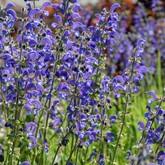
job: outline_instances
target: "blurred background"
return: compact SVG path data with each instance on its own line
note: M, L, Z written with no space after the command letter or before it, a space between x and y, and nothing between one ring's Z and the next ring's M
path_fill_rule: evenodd
M24 6L25 4L24 0L0 0L0 4L3 6L4 6L8 3L11 2L16 4L20 6ZM83 5L90 3L91 4L95 4L104 0L79 0L79 2ZM36 2L36 6L41 6L44 2L49 1L54 2L59 1L61 0L37 0ZM132 0L134 3L138 1L136 0ZM120 1L122 0L117 0Z
M17 4L18 5L23 6L25 4L24 0L0 0L1 5L5 5L9 2L12 2ZM100 0L80 0L78 1L82 4L92 3L93 4L98 2ZM49 1L58 1L56 0L38 0L37 2L36 0L36 5L39 6L41 6L44 2Z

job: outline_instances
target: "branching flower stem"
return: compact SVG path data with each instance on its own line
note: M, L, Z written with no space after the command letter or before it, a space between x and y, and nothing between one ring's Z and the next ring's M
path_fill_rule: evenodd
M120 138L122 134L124 128L126 116L127 111L128 107L129 96L131 93L130 85L132 80L134 70L135 60L135 53L133 53L132 58L133 61L132 62L131 73L130 78L130 82L128 86L128 93L126 93L126 101L123 113L122 122L121 128L119 133L115 147L114 153L113 156L111 165L113 165L116 157L117 151L118 145L119 147Z
M18 70L18 75L17 80L18 78L16 85L17 92L16 99L16 104L15 115L14 119L15 119L13 134L14 134L12 146L11 155L9 157L9 163L13 164L12 163L12 160L13 156L16 143L17 139L16 136L18 128L17 123L18 121L19 123L21 110L21 108L19 112L19 100L20 92L19 94L20 88L20 78L21 70L21 66L19 63ZM20 55L19 59L21 62L22 58L22 51L23 49L21 45L20 51ZM10 48L12 56L13 56L13 53L12 46L10 43ZM24 21L22 24L22 31L25 29L23 29L24 27ZM23 32L21 39L22 37L22 43L23 41L23 37L24 33ZM23 17L23 12L24 12L22 9L22 19ZM10 39L10 34L9 37Z

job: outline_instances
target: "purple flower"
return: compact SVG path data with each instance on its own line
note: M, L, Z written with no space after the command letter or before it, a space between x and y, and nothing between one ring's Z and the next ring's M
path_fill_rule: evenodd
M31 61L33 61L39 58L39 56L38 52L32 51L33 52L29 52L28 56L28 60Z
M136 57L140 57L144 50L144 48L143 47L146 42L144 39L140 39L139 41L138 39L137 45L135 49L135 53Z
M124 85L122 84L124 84L124 80L122 76L119 75L117 76L113 79L112 83L114 86L119 83L120 84Z
M25 128L26 132L30 135L34 135L36 131L37 126L34 122L30 122L26 124Z
M70 162L68 163L66 164L68 165L72 165L74 164Z
M36 90L36 85L32 83L30 85L29 83L26 87L26 90L27 92L32 90Z
M41 107L41 102L39 100L29 99L28 99L26 104L24 105L24 109L28 110L27 111L27 115L30 115L33 109L33 113L36 115L37 115L39 110L41 110L42 106ZM39 91L33 90L33 92L36 91L37 93L38 96L38 92Z
M139 39L137 43L137 47L141 47L147 42L143 39Z
M49 48L53 47L52 46L52 41L50 37L46 37L42 38L41 42L41 46L43 43L44 47Z
M129 149L127 152L127 155L126 160L129 160L132 155L132 153Z
M152 113L151 108L148 104L146 107L148 110L149 111L145 113L145 118L146 116L147 120L150 120L153 115L153 111Z
M17 16L15 11L12 9L8 9L6 13L7 14L10 16L11 16L11 17L15 22L17 20Z
M89 161L91 160L93 156L97 155L98 154L94 151L92 151L92 153L91 153L89 158L86 160Z
M105 138L108 143L115 141L114 140L115 134L113 134L113 133L108 131L107 133L106 131L106 135Z
M77 12L78 13L81 9L82 11L82 8L77 2L72 8L73 12Z
M33 19L33 17L40 12L40 9L34 8L33 10L32 8L29 14L29 17L32 21Z
M157 160L159 165L163 165L165 162L165 153L162 149L161 152L160 150L157 156Z
M80 20L81 16L77 13L76 12L72 14L71 13L72 20L76 21Z
M144 131L145 127L144 123L142 122L138 122L139 128L138 126L138 130Z
M21 165L29 165L31 164L27 161L24 161L24 163L23 161Z
M57 22L54 22L50 25L54 28L59 27L61 25L62 21L62 17L58 15L57 15L55 12L54 17L56 21Z
M115 115L113 115L109 117L110 122L111 124L115 124L115 122L117 118L117 116Z
M117 3L115 3L111 6L110 11L111 14L114 13L115 9L122 7Z
M144 66L140 66L138 69L139 73L142 74L147 73L148 72L148 68Z
M45 4L44 2L41 8L43 10L48 6L49 6L53 5L49 2L45 2Z
M13 124L11 123L6 122L5 125L5 127L8 127L12 128L13 126Z
M60 124L62 123L62 119L58 118L54 120L54 129L57 129Z
M69 96L70 92L70 89L67 83L65 82L61 82L58 87L58 89L57 87L58 91L66 91Z
M73 29L74 31L79 30L84 30L85 26L84 27L83 23L79 22L73 22Z
M0 155L4 155L3 154L2 144L0 142Z
M45 138L44 141L44 149L47 154L49 152L49 148L47 146L47 142L48 142Z
M30 150L34 147L35 147L37 142L35 137L33 136L28 136L28 140L30 140L31 141L28 147L29 151Z
M6 7L7 10L15 6L13 3L8 3Z
M156 100L157 100L156 94L152 91L147 92L147 94L153 97L147 100L149 101L147 102L151 103Z
M98 161L99 165L105 165L104 155L102 154L100 154L99 157Z
M69 2L74 3L78 2L76 1L78 0L69 0Z

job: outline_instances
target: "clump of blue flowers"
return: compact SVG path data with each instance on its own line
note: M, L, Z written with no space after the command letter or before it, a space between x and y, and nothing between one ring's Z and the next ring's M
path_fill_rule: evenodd
M98 20L95 26L87 26L84 15L82 14L84 10L76 0L66 0L59 3L61 4L46 2L39 8L35 8L35 0L32 7L31 1L26 1L26 7L21 10L21 16L17 16L16 12L13 10L14 4L10 3L0 11L3 17L0 17L0 105L1 109L0 116L0 127L1 133L4 138L0 145L0 161L7 165L44 165L65 164L69 165L76 164L97 164L101 165L108 164L114 165L125 127L127 115L131 109L129 105L132 101L134 95L140 91L139 87L141 82L149 71L143 61L144 49L146 41L140 36L130 54L121 74L115 76L107 71L107 58L113 55L114 48L116 49L120 35L118 25L120 20L116 10L121 7L118 3L114 3L108 11L104 9L99 13L95 15ZM139 163L146 158L144 154L149 152L151 142L159 144L156 150L158 163L164 161L164 151L159 149L159 145L164 145L163 121L164 113L160 106L165 98L159 98L152 92L147 93L152 96L150 104L155 101L160 101L160 105L155 107L156 112L153 112L151 105L147 105L148 111L145 115L148 123L139 122L139 130L143 131L143 136L139 143L145 148L140 149L136 157L132 156L131 150L127 152L131 163ZM45 19L50 15L46 7L50 7L54 9L53 20L49 26L45 23ZM157 120L158 127L156 129L152 128L154 120ZM20 25L16 32L15 24ZM13 33L17 34L15 38L11 37ZM119 126L120 125L119 129L114 129Z

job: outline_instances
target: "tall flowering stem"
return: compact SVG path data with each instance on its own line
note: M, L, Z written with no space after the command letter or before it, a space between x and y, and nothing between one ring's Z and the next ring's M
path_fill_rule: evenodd
M124 77L126 81L125 80L126 96L126 100L123 112L121 127L117 140L115 147L114 153L113 155L112 162L111 164L113 165L116 157L117 152L117 148L118 148L121 136L122 135L125 124L126 114L128 109L129 97L130 95L136 93L134 92L138 92L136 90L134 91L135 86L136 88L136 84L135 80L136 76L138 76L136 72L137 70L136 65L140 65L139 64L141 61L141 57L140 57L143 52L143 46L145 42L143 39L140 39L137 44L137 46L134 50L133 54L130 58L130 69L127 69L124 73ZM147 72L147 68L144 67L144 72ZM140 67L138 70L140 71Z
M158 163L159 164L163 164L165 160L162 156L164 154L161 149L164 147L164 141L165 143L164 135L165 137L164 128L164 118L163 113L164 115L164 111L162 108L164 101L165 103L165 98L163 97L158 97L154 92L150 91L146 93L152 97L149 99L148 100L149 104L145 107L149 110L145 114L146 120L147 118L147 122L145 125L143 122L139 121L138 124L139 125L138 130L142 131L142 136L139 142L138 141L138 146L137 153L134 155L131 154L129 159L131 160L130 163L132 165L137 164L144 163L147 161L153 161ZM157 102L159 104L155 106L155 108L156 112L152 111L152 104ZM155 146L152 145L154 144Z

